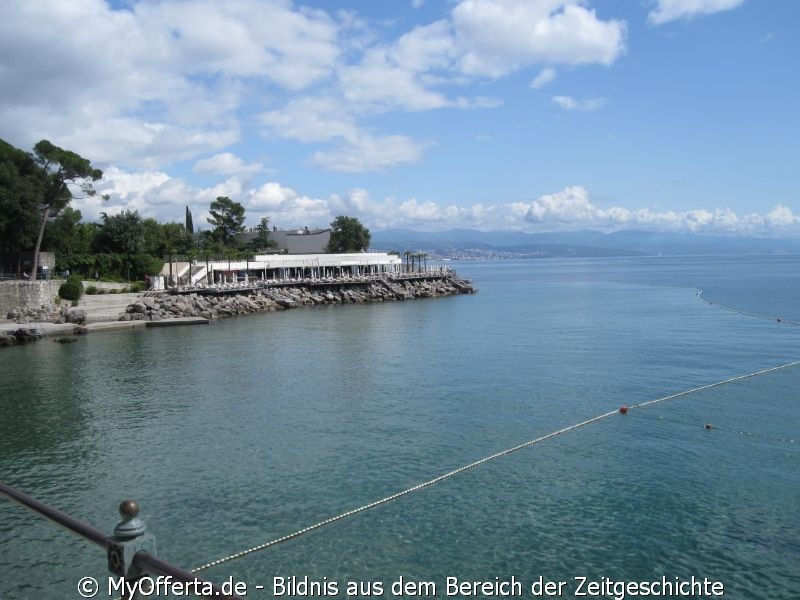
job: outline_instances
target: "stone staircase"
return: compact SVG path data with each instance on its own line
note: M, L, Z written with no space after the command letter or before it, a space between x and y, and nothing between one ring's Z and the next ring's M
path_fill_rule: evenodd
M142 295L138 293L123 293L119 294L82 295L77 307L86 311L87 318L87 322L91 323L105 321L115 321L125 310L128 305L136 301Z

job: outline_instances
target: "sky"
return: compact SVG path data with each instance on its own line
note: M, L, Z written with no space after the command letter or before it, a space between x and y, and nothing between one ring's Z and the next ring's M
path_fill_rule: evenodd
M800 237L800 35L800 3L795 0L273 0L3 0L0 11L0 138L28 151L42 138L87 157L105 174L95 187L110 198L77 198L73 202L87 221L128 209L162 221L182 222L186 205L193 211L195 227L207 228L208 204L221 195L245 205L248 227L267 216L278 228L327 227L336 215L357 216L369 229L558 231L579 229L668 231Z

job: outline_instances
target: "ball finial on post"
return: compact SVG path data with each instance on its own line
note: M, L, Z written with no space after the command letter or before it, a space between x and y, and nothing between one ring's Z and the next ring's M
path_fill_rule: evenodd
M139 511L139 504L134 500L128 499L121 502L118 509L122 519L114 529L114 535L119 538L124 539L129 539L138 537L142 535L146 532L146 524L138 517Z
M128 499L121 502L119 506L119 512L123 519L132 519L138 515L140 509L138 503L134 500Z

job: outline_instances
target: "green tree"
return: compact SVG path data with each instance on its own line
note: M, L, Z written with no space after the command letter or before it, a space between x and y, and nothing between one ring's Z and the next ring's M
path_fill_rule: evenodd
M48 251L54 252L57 255L68 255L74 253L75 235L75 230L82 217L81 211L66 206L51 222L50 226L46 228L42 243L42 247Z
M96 260L94 250L100 225L92 222L86 223L76 222L65 238L61 238L56 242L56 269L63 271L68 269L73 273L93 274L97 269ZM69 226L59 222L70 218L74 219L77 212L67 208L59 216L52 228L48 227L45 237L47 238L50 232L54 231L58 234ZM52 248L44 243L43 247Z
M218 197L210 205L208 222L213 226L212 233L216 239L226 246L231 247L236 247L236 234L244 231L245 209L241 204L232 200L228 197Z
M188 233L182 224L173 222L169 223L160 223L152 218L147 218L142 221L144 236L143 252L158 257L165 257L170 255L187 253L191 245Z
M359 252L366 250L369 246L371 238L369 230L361 224L357 218L346 216L337 216L331 224L331 236L326 250L330 253Z
M74 191L78 191L85 196L91 196L95 194L93 183L102 177L102 171L92 167L91 162L75 153L58 147L43 139L34 146L33 160L39 168L42 181L42 193L39 199L38 210L40 219L38 233L34 247L31 278L36 279L40 249L46 224L50 218L55 217L74 197Z
M43 181L40 170L30 155L0 139L0 255L17 255L17 272L19 276L21 252L33 245L38 229L39 203L43 190Z
M185 228L188 234L193 235L194 231L192 214L187 204L185 214Z
M256 226L257 236L251 241L250 246L253 250L273 248L277 246L277 244L270 236L270 222L269 217L262 217Z
M113 215L101 213L102 222L97 241L97 247L101 251L131 255L141 253L144 249L144 228L142 224L142 220L137 211L126 210L120 213Z
M102 252L125 255L125 277L130 280L130 268L135 256L144 254L145 240L145 231L142 220L137 211L126 210L116 215L101 214L102 223L96 241L97 249Z

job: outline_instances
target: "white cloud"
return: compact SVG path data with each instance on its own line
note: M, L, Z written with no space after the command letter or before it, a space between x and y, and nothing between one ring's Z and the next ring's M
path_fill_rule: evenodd
M524 67L540 64L612 64L625 50L626 24L616 20L603 21L598 19L595 12L583 7L578 0L463 0L453 9L452 18L460 42L466 50L461 59L461 67L466 74L499 77Z
M315 148L310 162L329 170L380 170L419 160L427 144L402 133L365 128L363 120L385 112L493 108L503 104L499 98L452 93L453 89L538 64L611 64L624 49L625 23L601 20L579 0L462 0L446 18L416 26L393 39L378 39L381 29L350 10L329 12L304 7L290 0L208 0L110 3L106 0L70 2L0 2L0 135L20 147L30 147L43 137L92 158L94 163L122 165L151 171L164 170L174 162L201 159L195 169L226 174L256 171L256 165L235 162L226 151L249 133L245 123L266 106L274 107L261 116L270 136L311 144L330 143L336 148ZM556 73L550 66L539 74L539 83Z
M449 22L441 20L428 25L417 27L401 37L390 47L378 46L367 51L359 63L341 68L339 74L342 93L348 101L376 110L398 107L411 111L436 109L451 105L445 94L432 90L426 75L433 71L445 71L453 65L457 53Z
M76 199L71 203L73 207L79 209L86 220L97 220L102 212L116 214L126 210L137 210L142 217L164 218L174 212L176 216L195 192L181 180L170 177L167 173L159 171L129 172L113 166L104 170L103 178L94 185L98 193L94 197ZM103 200L100 196L108 194L109 200Z
M317 151L312 158L313 163L327 170L349 172L381 171L398 164L420 162L426 145L404 135L376 136L365 134L360 134L353 139L349 139L330 150Z
M772 209L765 217L765 222L770 228L777 229L789 228L800 223L800 216L794 215L790 208L779 204Z
M557 70L551 67L547 67L540 72L531 82L530 87L534 89L540 89L552 82L557 76Z
M288 89L299 90L329 76L332 65L338 57L337 26L326 12L307 9L294 9L292 3L284 0L229 0L223 3L210 0L197 0L193 2L166 2L137 4L134 11L149 28L168 36L171 55L182 67L192 73L207 74L222 73L229 76L264 78Z
M518 203L512 208L517 215L525 207L524 220L541 230L574 229L589 228L611 231L626 229L637 229L655 231L679 231L699 233L720 233L744 235L766 235L780 233L800 233L800 218L786 206L778 205L766 215L751 214L739 216L727 208L710 210L700 209L681 212L667 211L658 212L648 208L632 210L622 207L599 208L592 203L587 190L579 186L573 186L556 193L545 195L528 204Z
M265 133L271 137L278 137L297 140L304 143L325 142L341 138L347 140L356 138L359 130L356 120L347 111L342 102L332 97L301 97L292 100L281 109L272 110L262 115L261 120L267 128Z
M578 100L568 96L555 96L551 99L554 104L567 111L579 111L590 112L598 109L605 105L605 99L601 98L591 98L583 100Z
M648 20L651 24L660 25L672 21L680 19L689 19L704 15L711 14L732 9L741 5L746 0L657 0L656 7L648 14Z
M297 90L329 78L339 55L338 25L324 12L293 7L287 0L251 0L137 3L129 9L113 9L103 0L83 0L79 2L5 2L0 8L0 115L3 137L22 147L29 147L43 137L92 157L93 161L134 165L150 169L224 148L238 140L240 133L237 113L252 85L272 84L280 89Z
M277 182L270 182L250 191L246 195L245 208L251 213L255 214L259 217L250 219L256 221L262 216L269 216L272 223L281 227L295 227L301 225L319 225L329 223L332 219L329 200L317 199L299 194L291 188L283 186Z
M245 161L231 153L227 152L215 154L211 157L197 161L193 168L194 172L228 175L246 173L253 173L261 171L263 168L260 163L246 164Z
M310 162L326 170L348 172L382 171L399 164L420 162L424 151L430 144L418 141L403 135L376 135L359 127L355 118L349 114L343 104L332 98L317 97L293 100L283 108L265 113L261 119L267 128L265 134L269 137L278 137L297 140L306 143L332 142L332 147L318 150L310 157Z
M126 209L137 210L144 217L154 217L162 221L182 221L184 208L187 204L195 216L195 224L204 228L209 203L218 196L228 196L244 205L248 224L255 225L262 216L268 216L278 227L325 226L339 213L359 217L368 227L380 229L406 227L424 230L466 227L487 230L547 231L590 229L606 231L629 230L663 231L750 235L800 235L800 217L787 206L779 204L765 214L738 215L728 208L714 209L703 208L681 212L656 210L649 208L630 209L620 206L598 207L583 186L571 186L529 201L461 206L414 198L372 198L368 190L355 188L342 195L334 194L327 197L311 197L273 180L254 187L235 175L216 185L204 188L194 187L161 171L133 173L111 166L97 186L98 196L73 201L72 205L83 213L85 219L97 220L101 212L113 214ZM98 194L110 194L108 202L101 199Z

